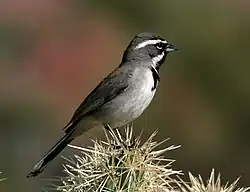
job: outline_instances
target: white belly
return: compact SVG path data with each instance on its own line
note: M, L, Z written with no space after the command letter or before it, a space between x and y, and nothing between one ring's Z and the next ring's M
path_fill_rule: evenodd
M127 124L135 119L140 116L143 112L148 106L152 100L154 96L156 89L152 90L154 85L154 81L151 70L147 68L140 68L134 72L133 76L131 80L133 82L129 89L125 91L125 92L118 96L109 103L109 110L105 112L103 111L106 115L102 114L101 121L110 124L111 128L123 126Z

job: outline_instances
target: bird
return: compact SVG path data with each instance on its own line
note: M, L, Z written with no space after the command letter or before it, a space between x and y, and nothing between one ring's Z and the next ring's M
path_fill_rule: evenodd
M149 105L151 102L154 96L160 80L159 70L169 53L179 50L173 45L156 33L143 32L135 36L124 51L121 61L117 68L112 71L109 75L100 82L78 107L69 121L64 128L65 134L45 155L41 160L36 163L26 178L34 177L42 173L47 166L70 142L90 129L97 126L108 128L116 129L128 124L138 118Z

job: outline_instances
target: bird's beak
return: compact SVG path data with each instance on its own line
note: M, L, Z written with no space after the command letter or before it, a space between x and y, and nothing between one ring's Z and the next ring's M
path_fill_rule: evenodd
M178 51L179 49L174 46L175 45L169 44L166 46L166 50L165 48L166 52L167 52L170 53L168 52Z

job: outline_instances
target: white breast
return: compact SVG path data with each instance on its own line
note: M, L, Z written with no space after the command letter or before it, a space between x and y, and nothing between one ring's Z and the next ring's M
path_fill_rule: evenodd
M154 85L154 81L152 73L150 68L141 67L137 69L136 68L131 78L130 85L128 89L123 93L118 96L110 102L108 104L103 110L100 115L99 113L100 121L104 123L108 123L112 127L119 127L127 124L139 117L148 106L153 98L156 89L152 90L152 88Z
M137 69L139 70L134 73L138 73L136 75L136 80L138 85L137 86L138 92L138 96L142 98L147 100L149 98L153 99L150 97L153 96L155 92L155 90L152 91L152 89L154 86L154 80L152 72L149 68L144 68L146 69Z
M134 76L133 82L134 82L133 90L131 92L127 93L129 96L129 100L125 103L124 110L129 116L128 118L132 118L130 119L133 120L141 115L143 112L148 106L152 100L154 96L155 92L156 89L152 90L152 89L154 85L154 81L152 73L150 69L148 68L140 68L135 71Z

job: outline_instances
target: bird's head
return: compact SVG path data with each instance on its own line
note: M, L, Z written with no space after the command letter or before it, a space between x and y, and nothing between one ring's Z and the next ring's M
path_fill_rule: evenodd
M127 60L132 59L143 61L144 60L146 61L151 60L155 68L158 70L161 65L164 61L168 53L179 50L175 47L175 46L169 43L159 35L151 33L140 33L132 39L132 40L125 51L123 57L123 61Z

